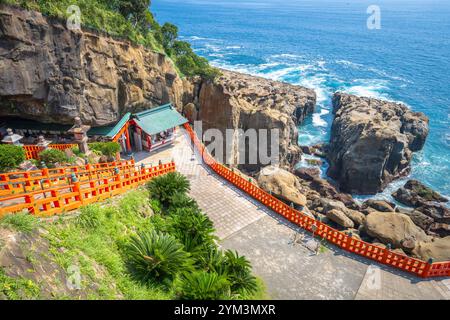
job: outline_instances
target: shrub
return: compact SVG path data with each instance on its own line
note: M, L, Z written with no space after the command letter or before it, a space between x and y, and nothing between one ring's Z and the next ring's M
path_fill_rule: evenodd
M163 207L169 207L173 196L178 193L186 193L190 188L189 182L186 177L181 174L177 172L172 172L165 175L157 177L150 181L147 185L151 197L159 201Z
M95 143L90 143L89 146L93 151L97 151L106 156L110 157L114 157L117 153L118 152L120 152L120 144L116 142L97 142Z
M215 230L212 222L208 217L197 210L190 208L181 208L177 210L176 214L172 214L168 219L169 226L168 231L178 239L184 246L185 250L196 256L200 255L207 250L214 246L214 241L216 238L214 235Z
M19 146L10 145L4 144L0 144L0 172L4 172L18 167L25 159L25 152L23 148Z
M45 163L45 165L49 168L54 168L57 164L61 164L69 161L68 157L67 156L63 151L55 149L47 149L39 153L38 157L40 161Z
M197 271L193 273L184 275L180 280L178 286L178 294L180 299L193 300L222 300L231 299L230 284L225 276L212 272Z
M146 282L150 280L157 280L159 281L168 279L171 280L178 274L192 269L192 265L190 255L184 251L183 246L172 236L154 231L148 231L146 232L141 232L136 235L131 237L130 242L126 245L125 249L128 259L129 264L135 276L139 279Z
M196 201L184 193L178 192L173 195L170 199L170 206L168 210L169 212L171 211L175 211L180 208L190 208L194 209L198 211L200 210Z
M234 252L228 249L225 253L225 271L228 276L228 280L230 281L231 292L241 294L251 294L255 293L258 289L256 278L252 275L251 270L251 265L249 261L243 256L239 256L237 252Z

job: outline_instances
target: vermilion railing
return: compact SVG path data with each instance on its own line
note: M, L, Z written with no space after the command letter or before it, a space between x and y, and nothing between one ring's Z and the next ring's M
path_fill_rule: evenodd
M134 160L130 164L121 166L112 164L107 168L85 168L87 169L72 172L66 183L53 185L52 182L61 181L59 178L63 176L67 176L67 172L71 172L71 168L61 168L65 172L58 176L48 176L49 184L40 190L3 197L0 198L0 217L9 214L19 212L26 210L31 214L39 216L49 216L64 213L94 202L98 202L125 192L147 182L154 177L175 171L175 165L173 162L153 167L134 166ZM114 167L112 171L110 167Z
M385 248L380 247L352 237L308 216L286 204L253 184L218 162L209 154L205 147L199 140L188 123L184 126L196 148L201 154L204 162L214 171L219 175L258 201L293 223L312 233L345 250L359 255L383 264L397 268L414 274L420 277L427 277L450 276L450 261L434 263L430 263L400 254L394 252Z
M26 159L38 159L38 154L45 149L43 147L35 145L24 145L23 147L24 151L25 149ZM67 149L70 149L78 145L74 144L52 144L48 146L50 147L49 148L63 151Z
M84 166L70 166L51 169L46 168L39 170L4 173L0 173L0 200L1 197L36 191L36 190L60 186L66 184L70 184L70 180L71 174L75 173L80 181L84 181L95 175L99 177L118 168L121 170L126 170L134 167L135 163L132 160L128 161L124 161L105 163L93 164L95 165L88 164Z

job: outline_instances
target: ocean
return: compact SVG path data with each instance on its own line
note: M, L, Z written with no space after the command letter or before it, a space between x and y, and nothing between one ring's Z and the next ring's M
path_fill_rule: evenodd
M340 91L404 103L413 110L425 113L430 119L430 134L424 149L414 155L411 176L395 181L382 193L374 197L390 199L390 193L405 183L408 178L418 179L445 196L450 197L450 1L416 0L330 0L318 1L284 0L153 0L151 9L160 23L171 22L179 27L180 38L191 43L195 51L216 66L312 88L316 91L318 99L317 111L299 127L299 144L310 145L328 141L332 119L331 97L335 91ZM368 28L367 21L374 11L367 12L368 7L375 4L380 9L380 29Z

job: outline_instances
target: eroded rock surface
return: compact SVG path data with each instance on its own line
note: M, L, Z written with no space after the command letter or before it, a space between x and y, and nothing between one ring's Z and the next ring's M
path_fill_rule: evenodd
M305 116L313 112L316 104L316 96L313 90L289 84L229 71L223 70L222 76L213 82L205 82L200 85L198 104L198 120L202 120L203 131L210 129L218 129L225 138L225 145L229 147L229 151L223 150L223 161L247 172L256 172L270 163L263 163L262 159L258 156L256 163L249 163L249 154L257 154L261 145L252 142L237 130L230 138L225 135L227 129L243 130L244 133L249 129L264 129L268 132L258 131L258 143L261 136L265 136L268 142L271 142L271 130L277 130L279 134L279 143L273 143L279 150L279 160L282 167L291 167L300 160L301 150L297 143L298 139L297 125L302 122ZM245 146L245 155L241 153L244 149L239 146Z
M261 170L257 177L257 181L259 186L268 192L270 192L276 197L289 203L291 202L295 205L302 207L306 207L306 197L302 194L300 192L301 185L300 184L297 177L291 173L283 169L272 166L268 166Z
M330 143L328 147L328 156L330 163L328 174L339 182L341 190L356 194L374 194L384 189L387 184L393 180L409 173L412 152L421 150L428 135L428 119L424 114L410 111L405 105L369 98L360 97L342 93L336 93L333 98L333 104L335 117L333 122Z
M0 6L0 116L17 116L45 122L72 124L74 117L80 116L83 122L95 126L99 126L114 123L127 111L173 102L179 109L194 98L190 95L194 91L191 83L178 77L171 61L161 54L107 36L85 31L69 31L63 22L48 19L36 12Z
M364 225L365 230L367 234L379 240L385 244L391 244L393 248L400 248L408 252L414 249L418 242L427 242L431 241L431 237L427 236L424 231L414 224L410 217L401 213L387 212L371 212L366 218Z

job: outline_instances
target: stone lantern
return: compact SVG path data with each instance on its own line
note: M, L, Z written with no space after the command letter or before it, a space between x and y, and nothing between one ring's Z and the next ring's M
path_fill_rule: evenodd
M87 133L91 127L87 125L83 125L80 118L76 116L74 126L67 132L70 133L74 135L74 139L77 144L78 144L80 152L81 152L87 155L90 154L90 151L87 143L88 141Z
M51 143L51 141L45 139L44 136L41 135L38 137L38 141L37 146L42 147L43 147L45 151Z
M7 130L7 134L2 141L3 143L17 146L21 146L24 145L20 143L20 141L23 137L23 136L16 134L14 134L12 129L8 128Z

